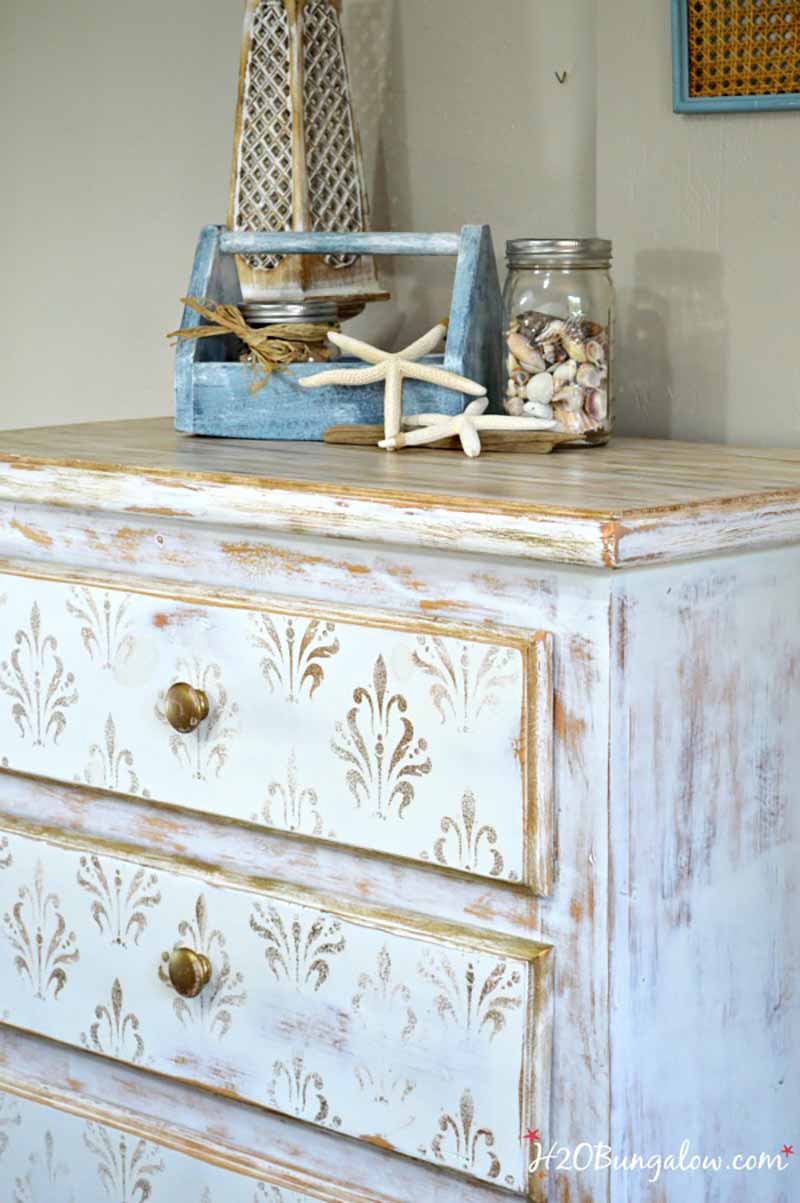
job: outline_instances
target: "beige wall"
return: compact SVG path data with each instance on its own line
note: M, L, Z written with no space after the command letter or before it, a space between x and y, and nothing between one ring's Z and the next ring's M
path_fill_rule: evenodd
M616 280L619 288L618 426L622 431L757 445L800 445L800 346L794 317L800 310L800 263L798 259L798 194L800 190L800 113L781 113L678 116L672 113L669 5L665 0L599 0L598 41L598 230L616 241Z
M0 7L0 158L5 172L0 197L3 266L0 311L5 347L0 363L0 427L170 413L172 359L163 334L177 324L198 230L205 221L224 221L243 4L207 0L141 0L130 6L103 0L5 0ZM355 89L362 119L376 228L451 230L468 221L491 221L499 248L507 236L578 230L592 233L594 218L594 87L593 0L501 0L344 0ZM450 266L415 262L398 274L385 270L397 300L361 319L361 328L387 340L423 329L448 310ZM568 84L558 85L553 71L568 69Z
M617 421L621 430L759 444L800 443L800 363L793 315L800 309L800 280L795 231L800 172L800 113L682 117L671 113L669 7L663 0L598 0L597 53L591 0L345 0L345 17L376 228L447 230L468 221L491 221L498 249L511 235L597 232L614 238L620 300ZM0 155L5 175L0 197L3 267L0 313L6 343L0 362L0 426L170 413L172 358L163 335L177 323L198 229L206 221L224 220L242 6L205 0L141 0L127 7L102 0L6 0L0 7ZM361 331L390 342L414 335L447 310L452 265L414 260L381 267L395 299L358 320ZM567 84L557 83L554 71L568 70Z

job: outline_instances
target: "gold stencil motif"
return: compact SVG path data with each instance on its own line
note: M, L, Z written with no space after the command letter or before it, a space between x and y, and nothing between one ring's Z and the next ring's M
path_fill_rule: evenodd
M252 638L254 645L265 653L261 661L261 671L271 692L283 691L287 702L294 703L301 701L304 692L307 688L307 698L311 699L324 680L323 662L340 652L340 644L335 635L335 623L312 619L306 622L301 633L295 626L296 619L260 614L251 616L254 632Z
M435 1000L437 1012L445 1022L451 1021L464 1031L481 1034L488 1030L490 1041L505 1029L508 1012L518 1010L522 1004L521 988L522 976L518 968L509 969L505 961L498 962L484 978L477 974L473 963L469 961L464 971L457 972L447 955L425 953L419 967L420 977L432 984L438 991Z
M152 1179L165 1170L157 1147L145 1141L93 1123L87 1123L84 1144L97 1161L97 1172L106 1195L116 1203L146 1203L153 1193Z
M201 994L192 999L176 996L172 1002L175 1013L183 1025L200 1024L210 1034L222 1039L230 1029L234 1018L233 1011L245 1003L248 994L242 989L243 979L242 973L233 973L224 934L218 929L212 929L209 924L207 901L203 894L196 899L194 921L182 920L178 926L178 937L173 948L189 947L207 957L212 967L212 978ZM170 952L164 951L158 973L162 981L171 986L168 970Z
M277 981L283 978L300 989L311 983L315 992L327 981L330 973L329 958L342 954L346 945L340 921L318 914L306 928L297 915L288 925L273 904L256 902L250 920L250 928L266 942L265 957Z
M178 761L191 772L194 780L205 781L212 772L216 778L220 776L228 760L228 742L237 732L238 705L230 701L223 682L221 667L215 664L203 666L196 658L192 660L180 659L176 667L175 681L185 680L191 682L208 696L210 710L207 718L190 734L179 734L170 727L169 741L171 750ZM156 710L157 717L167 726L165 692L160 695Z
M477 806L474 794L469 788L463 794L461 806L461 821L448 815L441 820L440 828L443 834L434 842L433 855L439 864L468 872L496 877L502 874L504 866L504 858L496 847L498 838L496 829L488 824L480 825L477 819ZM422 860L430 860L430 854L423 850L420 855ZM516 875L509 875L512 881Z
M263 1182L259 1183L253 1198L253 1203L288 1203L288 1198L280 1188L274 1185L270 1185ZM292 1195L292 1203L297 1199L299 1203L306 1203L305 1197L300 1201L298 1196ZM309 1199L307 1203L312 1203Z
M18 1105L13 1097L6 1095L0 1095L0 1157L1 1159L9 1144L11 1135L11 1129L20 1126L21 1118Z
M92 660L96 660L105 671L120 667L129 661L135 648L135 640L129 630L130 622L128 613L131 597L126 594L120 596L105 592L99 605L94 592L87 588L73 587L66 605L68 613L82 623L81 636L85 649Z
M329 1124L338 1127L342 1121L337 1117L330 1118L330 1106L323 1092L325 1088L321 1075L312 1071L306 1072L303 1055L295 1055L289 1065L281 1061L276 1061L273 1066L273 1079L269 1091L269 1102L275 1109L318 1124Z
M48 742L57 743L66 725L66 710L78 701L78 694L74 687L75 680L72 673L65 673L63 662L58 653L58 642L53 635L42 636L41 615L38 604L34 603L31 612L29 630L19 629L15 636L15 646L8 659L0 665L0 689L13 700L12 717L23 739L31 737L35 747L43 747Z
M77 1203L74 1190L69 1181L69 1168L66 1163L57 1160L52 1132L48 1129L44 1135L44 1154L31 1153L28 1159L28 1170L24 1178L16 1178L14 1203Z
M149 790L140 790L140 783L134 767L134 757L130 750L118 748L116 727L113 717L109 714L104 727L104 745L94 744L90 749L88 762L83 774L82 783L92 787L100 787L117 792L122 792L134 795L140 794L145 798L150 797Z
M94 1012L96 1021L90 1026L89 1034L81 1033L81 1042L87 1049L133 1063L140 1061L144 1053L144 1042L139 1033L140 1021L134 1013L125 1013L122 986L118 978L112 983L110 1005L98 1004Z
M431 1148L434 1156L452 1168L457 1168L468 1174L473 1174L493 1180L499 1177L502 1165L494 1152L495 1137L490 1129L475 1126L475 1101L469 1088L462 1095L456 1115L442 1113L439 1122L439 1133L432 1139Z
M354 706L348 713L345 723L337 723L335 736L331 745L335 754L349 766L346 775L346 783L359 809L363 804L371 805L375 817L386 819L391 808L396 805L398 818L413 803L415 794L414 779L429 774L432 767L430 758L426 756L427 742L421 738L414 746L414 726L406 716L407 701L399 692L388 696L388 674L383 656L379 656L374 665L372 687L357 687L353 693Z
M260 814L252 815L255 822L263 821L266 825L288 831L319 836L323 833L323 820L319 808L319 798L315 789L300 787L296 754L294 747L290 753L287 770L286 783L273 782L268 786L267 797Z
M18 892L18 900L11 911L3 916L4 933L15 953L14 964L19 976L28 981L37 999L44 1000L52 988L54 1000L58 997L67 982L67 967L76 963L79 958L74 931L67 934L65 921L59 910L59 895L45 891L43 863L39 860L36 866L33 886L23 885Z
M470 732L484 710L496 706L498 692L514 682L515 677L513 666L519 654L514 649L462 642L460 652L455 658L451 654L450 643L438 636L418 635L418 648L413 657L414 664L433 679L431 698L441 717L441 722L455 721L460 732Z
M142 867L135 869L127 879L119 865L107 872L100 857L95 854L81 856L77 879L78 884L92 898L91 914L101 934L106 934L112 943L126 948L130 939L137 945L147 925L148 918L146 912L157 906L161 901L157 874Z
M13 856L9 848L8 839L5 837L0 837L0 869L5 869L10 867L13 861Z
M393 980L393 967L388 947L384 944L378 955L376 975L362 973L358 979L358 991L352 999L354 1019L377 1015L381 1016L381 1027L384 1032L397 1031L401 1042L409 1041L417 1026L417 1017L412 1005L411 990L401 981ZM379 1105L403 1105L415 1089L415 1083L390 1067L373 1064L357 1066L354 1072L360 1089L370 1094L373 1102Z

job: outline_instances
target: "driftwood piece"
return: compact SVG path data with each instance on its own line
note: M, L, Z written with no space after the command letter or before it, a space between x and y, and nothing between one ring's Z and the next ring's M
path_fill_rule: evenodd
M547 454L560 444L575 441L575 435L545 431L522 432L518 431L481 431L481 446L483 451L524 452L536 454ZM330 444L363 446L376 446L383 435L383 427L374 425L342 424L328 429L324 435L324 441ZM452 450L462 450L459 437L450 437L427 445L427 449Z

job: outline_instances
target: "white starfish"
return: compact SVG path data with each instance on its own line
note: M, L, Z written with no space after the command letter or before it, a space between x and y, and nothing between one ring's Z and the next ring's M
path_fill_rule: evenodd
M439 414L423 414L406 418L405 425L413 427L410 431L382 440L378 445L385 450L398 450L403 447L424 445L455 436L459 437L464 453L472 459L481 453L480 431L545 431L554 429L558 423L542 419L484 414L488 404L486 397L470 403L462 414L454 416Z
M430 364L416 362L435 350L447 333L448 323L442 322L409 346L396 353L388 353L345 335L333 332L328 333L328 339L341 350L373 366L365 369L344 368L331 370L303 378L299 382L304 388L317 388L329 385L360 386L385 381L384 432L387 440L399 435L403 419L402 406L403 381L407 378L423 381L451 390L477 397L486 397L486 388L458 374Z

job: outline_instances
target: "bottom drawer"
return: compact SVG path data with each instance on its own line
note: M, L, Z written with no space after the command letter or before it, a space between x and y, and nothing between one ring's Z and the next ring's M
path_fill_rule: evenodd
M550 1065L550 958L544 946L409 915L364 913L289 885L236 881L162 858L93 849L68 836L44 836L5 819L0 827L0 1020L13 1026L227 1095L534 1198L544 1188L528 1174L526 1127L546 1128ZM169 979L177 964L185 966L195 997L181 997Z
M47 1106L0 1093L0 1198L5 1203L146 1203L315 1203L310 1197L230 1172L102 1124L87 1121Z

